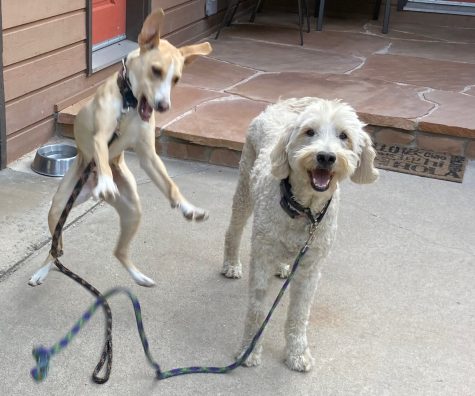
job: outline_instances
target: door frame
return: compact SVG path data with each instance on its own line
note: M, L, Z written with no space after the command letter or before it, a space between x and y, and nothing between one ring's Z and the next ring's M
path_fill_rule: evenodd
M136 41L141 29L143 23L151 11L152 0L128 0L126 3L126 40ZM87 61L87 75L89 76L93 74L92 65L93 65L92 58L92 0L87 0L86 7L86 29L87 37L86 41Z
M0 48L2 49L0 55L0 170L5 168L7 163L7 154L6 147L7 143L6 128L5 102L4 91L3 66L3 36L2 19L1 0L0 3Z

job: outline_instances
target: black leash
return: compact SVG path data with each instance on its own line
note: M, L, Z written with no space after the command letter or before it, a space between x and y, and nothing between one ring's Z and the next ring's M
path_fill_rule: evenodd
M60 262L59 258L64 253L58 250L59 241L60 241L64 225L70 212L73 207L74 203L88 179L94 166L94 162L90 162L85 168L75 186L65 206L54 231L52 238L52 245L50 253L54 259L54 263L59 270L61 272L75 281L85 288L98 299L102 301L102 304L106 318L106 326L105 343L99 361L94 370L92 375L92 379L95 383L102 384L108 381L111 372L113 355L112 350L112 313L109 305L100 292L94 287L82 278L71 271ZM100 378L99 374L106 363L104 376Z

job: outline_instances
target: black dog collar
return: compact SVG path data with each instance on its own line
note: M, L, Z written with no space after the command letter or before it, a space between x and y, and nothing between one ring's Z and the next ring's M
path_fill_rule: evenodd
M302 216L306 216L312 224L319 223L323 218L331 202L331 197L325 205L321 212L314 215L310 209L304 207L294 199L291 189L291 186L288 178L285 179L281 180L280 185L281 197L280 204L283 210L292 218L296 218Z
M132 91L129 79L127 73L126 62L127 58L122 59L122 68L119 72L117 80L117 84L123 100L123 110L127 110L130 108L136 108L138 104L138 100L134 95Z

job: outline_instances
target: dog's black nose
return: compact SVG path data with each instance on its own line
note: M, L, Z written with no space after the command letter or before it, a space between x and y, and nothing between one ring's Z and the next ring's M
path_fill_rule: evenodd
M161 113L167 111L169 108L170 107L168 103L164 102L160 102L156 104L156 110Z
M317 161L318 165L324 168L328 168L332 166L335 162L336 160L336 156L334 153L324 152L319 152L317 155Z

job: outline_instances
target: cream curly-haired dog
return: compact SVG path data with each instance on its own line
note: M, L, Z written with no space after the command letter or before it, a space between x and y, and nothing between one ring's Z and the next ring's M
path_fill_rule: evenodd
M308 208L315 214L319 214L331 198L327 212L317 230L316 239L302 261L290 286L290 300L285 328L286 346L286 364L292 369L298 371L309 371L314 363L308 345L306 332L310 310L320 273L322 261L328 254L336 235L339 200L339 183L349 177L355 183L372 183L378 178L378 172L373 165L375 154L371 141L353 109L348 105L336 100L331 101L315 98L303 98L286 100L270 106L251 123L241 157L239 180L233 202L231 222L226 233L224 259L222 273L228 278L241 278L242 271L239 255L239 249L243 228L250 215L254 213L251 250L249 303L242 346L245 350L266 315L264 303L270 279L276 273L283 278L289 275L290 265L309 236L309 221L307 217L299 214L299 209ZM245 363L248 367L258 365L261 359L262 346L260 341ZM286 212L280 204L285 186L293 198Z

